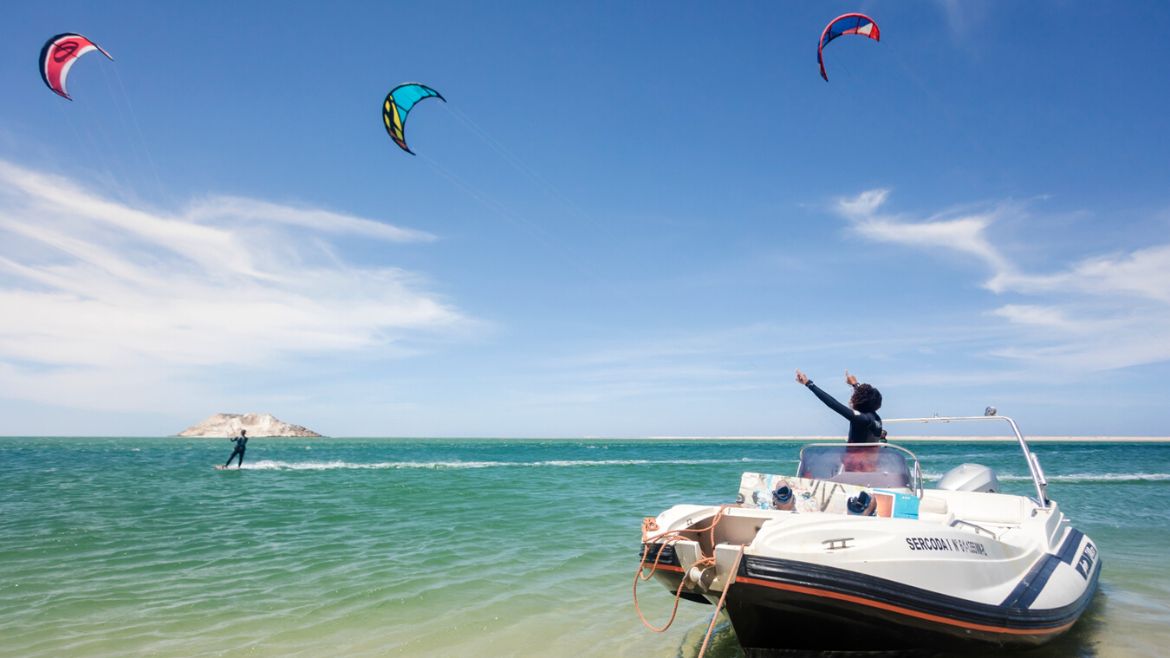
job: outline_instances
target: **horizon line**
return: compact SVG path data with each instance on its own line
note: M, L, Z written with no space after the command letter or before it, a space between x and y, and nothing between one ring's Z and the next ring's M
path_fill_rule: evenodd
M844 442L846 437L819 435L691 435L599 436L594 435L576 436L508 436L484 435L420 436L365 435L304 437L298 436L272 436L254 435L251 439L278 439L282 440L309 439L343 440L352 439L439 440L500 440L533 441L727 441ZM1054 435L1038 435L1024 438L1029 442L1044 443L1170 443L1170 436ZM219 440L232 437L218 436L184 437L175 435L92 435L55 434L51 435L0 435L0 439L70 438L75 439L203 439ZM1001 442L1014 443L1018 440L1012 436L921 435L900 437L892 443L933 442Z

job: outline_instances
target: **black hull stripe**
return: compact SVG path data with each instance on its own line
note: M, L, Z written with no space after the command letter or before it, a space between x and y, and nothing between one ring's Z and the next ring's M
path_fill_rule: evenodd
M1063 607L1044 610L1028 610L1043 589L1055 568L1063 561L1071 566L1084 534L1078 530L1071 529L1057 554L1049 554L1039 560L1012 593L1001 605L984 604L846 570L781 559L758 556L744 556L738 575L765 581L833 592L925 614L950 618L956 622L1021 630L1042 630L1059 628L1075 622L1091 601L1096 589L1102 562L1098 559L1084 591L1078 599ZM657 553L661 551L660 567L672 567L671 571L680 570L680 562L672 545L652 544L643 545L641 552L647 566L652 564Z
M661 555L658 560L659 565L681 566L679 562L673 546L661 544L643 544L640 555L646 565L651 566L655 561L656 556L661 552Z
M1082 532L1074 528L1070 530L1057 555L1059 560L1071 566L1073 562L1074 557L1084 535Z
M1075 528L1068 533L1059 550L1056 554L1048 554L1037 561L1029 572L1000 605L1007 607L1025 609L1029 608L1045 587L1051 575L1061 562L1071 565L1074 557L1083 537L1083 533Z
M1100 564L1096 568L1085 590L1077 600L1063 607L1043 610L1030 610L975 602L852 571L800 562L746 555L739 572L741 576L782 584L830 592L882 606L893 606L913 613L946 618L958 623L1017 630L1043 630L1063 627L1075 622L1091 600L1096 588Z

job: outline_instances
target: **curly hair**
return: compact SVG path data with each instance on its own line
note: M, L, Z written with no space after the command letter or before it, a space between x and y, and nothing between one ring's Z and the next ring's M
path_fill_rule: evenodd
M850 400L850 406L857 411L864 413L874 412L881 408L882 398L880 391L868 384L860 384L854 387L854 391Z

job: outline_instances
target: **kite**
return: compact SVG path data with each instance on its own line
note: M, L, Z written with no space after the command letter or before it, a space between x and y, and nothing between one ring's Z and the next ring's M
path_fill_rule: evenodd
M821 76L828 82L828 78L823 59L823 50L832 40L844 35L858 35L868 37L876 41L880 41L880 31L878 25L870 17L857 13L848 13L840 16L831 21L825 28L818 43L817 55Z
M62 33L51 38L45 43L40 56L40 72L45 83L50 89L67 100L72 100L66 90L66 78L71 68L80 57L96 49L113 62L112 56L98 45L81 35L73 33Z
M413 151L407 146L404 135L405 124L408 114L415 104L424 99L434 97L446 102L443 96L433 89L419 83L406 83L396 87L386 96L383 106L383 118L386 130L389 135L401 149L413 155Z

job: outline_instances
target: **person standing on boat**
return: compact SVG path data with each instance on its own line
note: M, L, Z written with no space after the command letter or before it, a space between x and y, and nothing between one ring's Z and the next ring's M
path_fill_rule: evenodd
M246 446L248 440L245 429L240 429L240 436L228 439L235 443L235 447L231 455L223 467L227 468L234 459L238 456L238 461L237 468L242 468L242 464L245 456Z
M859 383L856 377L846 372L846 383L854 387L849 406L843 404L819 388L803 373L797 368L796 373L796 381L810 389L823 403L850 421L848 443L862 443L885 442L885 434L880 416L876 413L882 403L882 396L877 389L868 384Z

